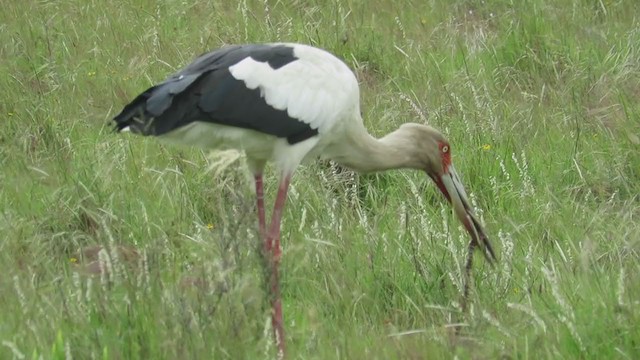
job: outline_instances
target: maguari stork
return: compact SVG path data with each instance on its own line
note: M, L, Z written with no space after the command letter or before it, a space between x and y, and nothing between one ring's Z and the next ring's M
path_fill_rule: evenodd
M467 296L473 249L479 248L491 264L497 260L494 251L478 219L474 214L461 181L452 163L452 147L443 134L426 124L404 123L398 129L378 139L368 133L361 118L359 86L355 75L345 63L327 51L303 44L274 43L226 46L202 55L181 70L139 95L114 118L116 130L157 137L171 142L208 149L238 149L244 151L248 166L255 179L259 233L264 242L264 251L270 267L269 285L272 310L272 325L280 358L285 354L285 336L278 277L281 220L289 185L296 168L304 161L319 158L329 159L354 170L364 173L397 169L410 169L425 171L452 206L456 215L471 236L467 260L463 302ZM267 162L272 162L280 176L279 185L270 223L265 218L263 172Z

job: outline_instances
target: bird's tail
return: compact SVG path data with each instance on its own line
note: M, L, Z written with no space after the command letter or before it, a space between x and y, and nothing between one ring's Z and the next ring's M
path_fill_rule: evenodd
M125 106L121 113L114 118L116 132L128 130L144 135L162 135L202 115L197 105L200 95L197 91L193 93L187 90L199 84L198 80L207 73L205 72L183 75L175 75L161 83L150 88L138 96L129 104Z
M113 124L115 132L128 131L145 135L151 135L151 123L153 120L153 116L147 112L147 102L152 95L157 86L155 86L150 88L135 98L132 102L125 106L121 112L113 118Z

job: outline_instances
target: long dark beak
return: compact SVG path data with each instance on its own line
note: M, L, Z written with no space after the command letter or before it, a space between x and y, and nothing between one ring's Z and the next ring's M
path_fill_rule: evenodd
M496 257L493 249L480 223L474 214L469 202L464 188L453 165L449 165L447 171L441 175L430 175L441 191L450 202L457 216L471 236L472 240L476 247L480 248L488 262L492 264L496 262Z

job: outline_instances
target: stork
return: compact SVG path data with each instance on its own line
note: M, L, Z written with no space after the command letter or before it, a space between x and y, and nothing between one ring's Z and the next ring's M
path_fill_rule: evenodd
M303 161L320 157L333 160L342 165L360 172L372 172L406 168L424 171L452 205L457 216L471 236L467 258L463 302L466 298L474 248L479 248L491 264L496 258L493 249L470 205L464 188L452 163L452 147L442 133L426 124L407 123L382 138L375 138L368 133L361 118L358 83L354 74L344 62L325 50L301 44L274 43L227 46L202 55L183 69L140 94L114 118L116 131L125 131L207 149L239 149L245 152L248 166L254 177L257 202L258 228L270 266L270 287L272 325L280 357L285 355L285 339L278 276L281 219L290 182L295 170ZM279 187L268 228L265 218L263 182L263 171L267 162L273 162L280 176Z

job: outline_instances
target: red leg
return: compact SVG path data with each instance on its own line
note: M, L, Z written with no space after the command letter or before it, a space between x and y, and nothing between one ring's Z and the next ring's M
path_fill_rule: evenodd
M257 202L258 217L259 223L259 231L261 238L264 242L266 229L265 220L264 197L263 180L262 173L254 175L256 192ZM265 248L265 250L267 253L270 249Z
M280 295L278 270L281 252L280 247L280 225L288 188L290 182L291 176L284 176L280 184L272 216L271 225L265 243L265 251L271 250L270 262L271 266L271 274L270 283L272 310L272 325L278 348L278 358L283 358L285 351L285 338L282 313L282 307Z

